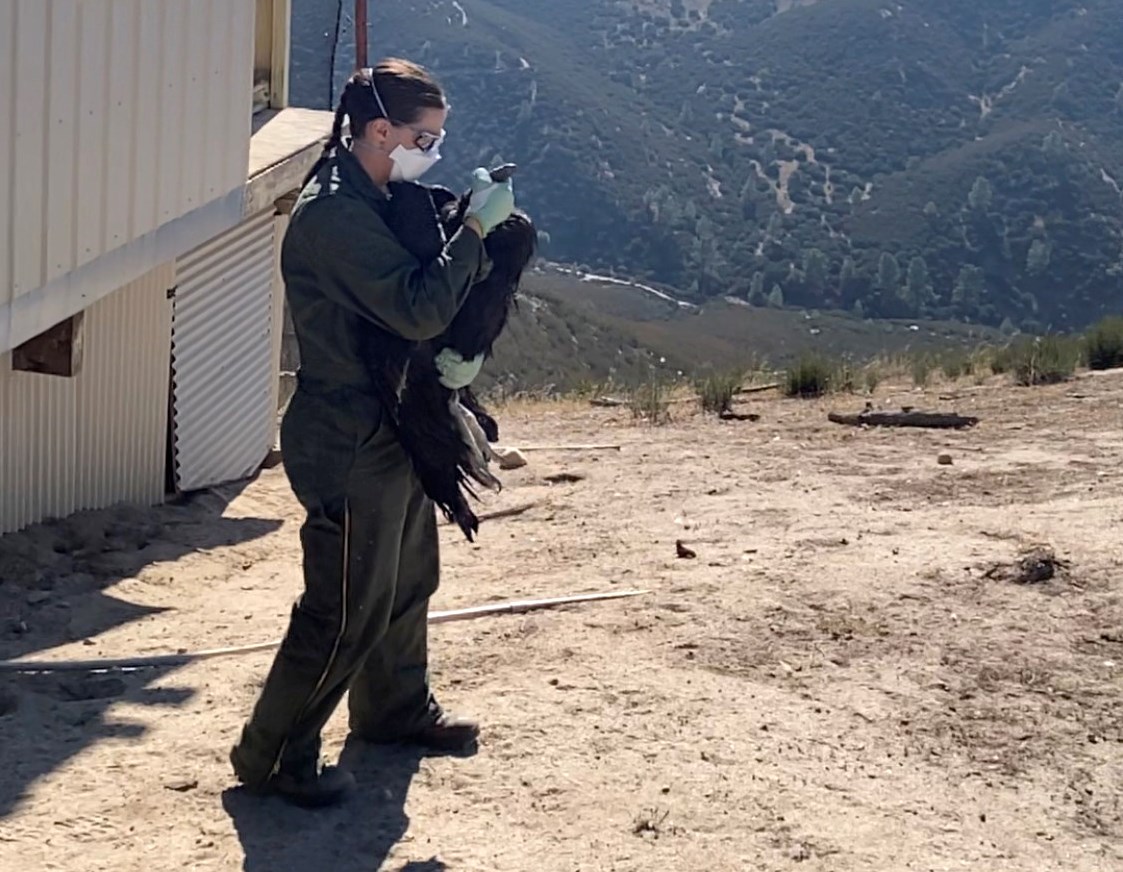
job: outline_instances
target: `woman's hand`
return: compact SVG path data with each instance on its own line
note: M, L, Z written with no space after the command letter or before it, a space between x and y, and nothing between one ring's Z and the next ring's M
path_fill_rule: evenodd
M515 204L511 179L501 182L492 181L487 170L481 167L473 172L470 200L465 219L476 219L484 236L512 214Z

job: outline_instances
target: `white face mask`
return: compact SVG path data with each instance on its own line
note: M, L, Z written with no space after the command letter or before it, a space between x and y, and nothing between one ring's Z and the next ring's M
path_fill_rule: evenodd
M390 176L390 181L401 181L412 182L418 179L440 160L439 145L435 145L426 152L418 148L408 149L399 144L389 155L392 165Z

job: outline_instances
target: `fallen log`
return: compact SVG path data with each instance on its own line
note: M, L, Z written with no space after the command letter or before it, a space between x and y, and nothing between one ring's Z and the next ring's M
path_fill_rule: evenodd
M835 413L828 413L828 420L838 424L854 426L909 427L944 429L961 429L975 426L979 421L978 417L964 416L953 413L936 413L914 412L887 413L867 411L851 415Z

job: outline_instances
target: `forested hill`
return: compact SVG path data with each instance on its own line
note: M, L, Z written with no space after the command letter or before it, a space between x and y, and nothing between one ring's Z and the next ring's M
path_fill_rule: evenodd
M399 0L372 3L374 54L401 54L424 62L440 74L451 96L450 139L436 180L459 185L467 168L503 158L520 163L519 196L549 235L548 257L671 284L698 298L732 293L754 301L852 309L876 316L955 317L1028 329L1081 327L1105 312L1123 310L1123 12L1117 0L584 0Z

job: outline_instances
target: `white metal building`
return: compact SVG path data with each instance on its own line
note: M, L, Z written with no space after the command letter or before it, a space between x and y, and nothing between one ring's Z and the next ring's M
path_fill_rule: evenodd
M290 0L98 0L0 0L0 534L43 519L124 501L158 504L170 489L190 490L253 474L274 444L282 298L276 254L287 218L275 204L298 185L330 129L331 114L286 107Z

